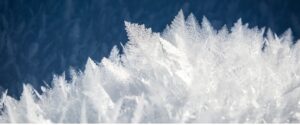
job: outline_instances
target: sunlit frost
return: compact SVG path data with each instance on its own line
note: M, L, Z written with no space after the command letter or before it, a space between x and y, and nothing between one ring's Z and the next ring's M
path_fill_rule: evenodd
M119 122L166 122L170 123L177 122L245 122L255 123L274 122L299 122L300 118L300 47L299 42L293 42L291 30L287 30L284 34L278 36L271 31L257 28L249 28L247 24L243 24L242 20L238 20L233 27L228 30L225 25L220 31L213 28L207 18L203 17L201 25L191 13L186 20L181 10L171 24L161 33L154 33L151 29L141 25L125 22L127 32L129 40L126 45L122 48L124 53L120 54L118 48L114 47L109 57L102 59L98 64L89 58L83 72L78 72L71 70L71 80L66 80L65 75L54 76L51 87L42 87L43 93L38 93L29 85L24 85L23 93L19 101L4 93L1 100L1 110L0 122L58 123L63 122L69 123L100 122L114 123Z

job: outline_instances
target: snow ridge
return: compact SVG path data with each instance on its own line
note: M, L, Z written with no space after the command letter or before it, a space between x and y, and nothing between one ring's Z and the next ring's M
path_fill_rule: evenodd
M1 99L1 122L22 123L89 123L106 122L110 123L129 122L137 123L160 122L174 123L189 122L206 122L213 123L217 122L250 123L256 123L299 122L300 118L300 42L293 42L291 30L287 31L279 37L270 30L265 32L264 28L250 28L239 19L230 30L225 26L220 30L215 30L204 16L201 26L191 13L186 20L181 10L172 23L161 33L155 33L143 25L133 24L125 21L129 42L122 48L125 52L121 55L117 47L113 48L109 57L102 59L99 64L88 58L84 71L77 72L71 68L71 80L66 80L64 75L54 77L52 83L53 87L42 87L43 93L38 93L28 84L23 86L24 90L19 101L4 93Z

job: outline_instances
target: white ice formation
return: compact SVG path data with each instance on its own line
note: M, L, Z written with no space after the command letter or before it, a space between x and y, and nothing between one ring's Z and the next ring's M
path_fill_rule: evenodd
M98 123L140 122L144 123L153 122L165 123L198 122L213 123L217 122L250 123L257 123L300 122L300 41L294 43L290 29L279 37L270 30L266 32L263 28L250 28L239 20L229 31L225 26L220 30L215 30L204 16L201 26L192 14L185 19L181 10L169 27L168 25L163 33L154 33L143 25L134 24L125 22L129 40L123 48L124 53L120 54L117 47L113 47L109 58L103 58L100 63L96 63L89 58L85 68L81 73L71 69L71 80L66 80L64 75L54 77L52 83L53 87L42 87L43 93L38 93L29 85L25 85L21 98L17 100L4 93L0 102L2 111L1 110L0 122L45 123Z

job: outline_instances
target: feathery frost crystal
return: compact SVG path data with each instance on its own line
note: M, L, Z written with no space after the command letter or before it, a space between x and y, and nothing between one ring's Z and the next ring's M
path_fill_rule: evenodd
M89 59L83 72L77 72L71 69L71 80L66 80L64 75L54 77L52 83L53 87L42 87L43 93L38 93L29 85L25 85L21 98L17 100L4 93L1 99L1 122L59 123L64 122L68 123L121 122L166 122L171 123L176 122L246 122L250 123L277 122L300 122L300 42L293 42L290 29L279 37L270 30L266 32L262 29L256 28L249 28L239 20L229 31L226 26L218 31L213 28L204 16L201 26L192 14L185 19L181 10L169 27L168 25L163 33L155 33L141 25L125 22L129 40L123 48L124 53L120 54L117 47L113 47L109 58L103 58L99 64Z

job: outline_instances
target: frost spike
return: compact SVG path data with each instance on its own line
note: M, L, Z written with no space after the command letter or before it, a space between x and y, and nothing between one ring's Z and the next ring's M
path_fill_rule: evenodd
M288 29L281 35L280 39L282 39L282 43L288 45L289 47L292 43L293 45L292 41L293 39L292 35L292 31L290 28Z
M150 38L152 34L152 32L151 28L147 28L143 25L133 24L135 23L130 23L125 21L126 30L128 38L129 38L129 42L127 43L134 45L139 45L145 42L149 42L148 41Z
M189 29L194 30L192 31L196 33L195 34L200 30L200 26L197 21L197 20L192 12L188 17L187 19L186 24L189 28Z
M120 61L119 48L118 50L117 46L113 46L113 47L110 53L109 58L111 60L115 63L119 63Z
M176 15L170 26L171 29L174 30L178 30L182 29L185 25L185 19L182 8L178 13L177 16Z
M204 29L207 33L212 34L214 30L213 29L210 23L206 17L204 16L203 15L201 26L203 29L203 31Z

